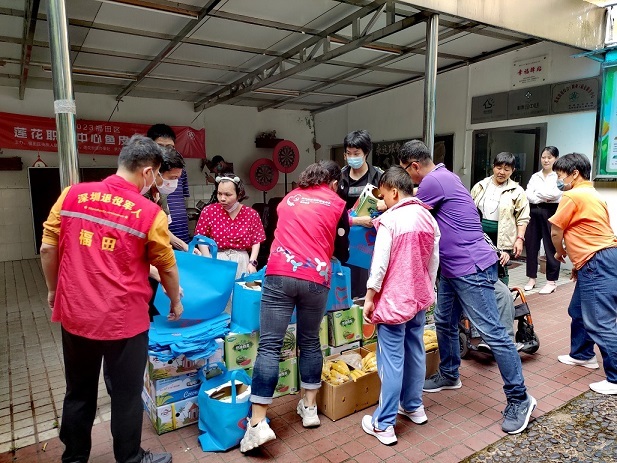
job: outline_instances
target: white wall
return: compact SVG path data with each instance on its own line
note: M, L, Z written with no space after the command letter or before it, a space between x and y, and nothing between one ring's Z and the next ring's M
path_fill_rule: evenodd
M115 121L149 124L162 122L172 125L189 125L195 128L206 127L206 154L210 158L218 154L233 163L237 174L246 182L249 198L245 203L249 205L263 200L263 194L250 186L248 173L252 162L261 157L272 158L272 149L255 149L254 139L259 132L276 130L278 136L292 141L298 146L300 153L300 164L294 173L288 175L288 182L295 180L302 169L314 161L315 155L312 142L314 134L313 119L308 112L282 110L261 112L249 107L218 106L210 109L199 115L193 111L193 103L174 101L125 97L111 119ZM24 167L22 171L0 171L0 209L3 219L0 229L0 261L15 260L35 257L35 246L28 185L27 168L36 161L37 152L5 149L0 152L0 157L20 156ZM24 100L18 100L16 88L0 87L0 111L37 116L53 117L53 93L46 90L28 89ZM76 94L77 115L79 119L108 120L116 105L115 98L111 96L87 94ZM199 169L200 159L186 159L191 195L188 206L192 208L197 201L209 198L213 189ZM117 156L79 155L79 162L81 167L116 167ZM42 152L41 157L48 166L59 166L57 153ZM284 193L284 177L281 173L278 185L268 194L268 198Z
M572 58L576 50L550 43L541 43L437 76L436 134L454 133L454 170L468 187L471 181L472 131L482 129L547 123L547 144L557 146L562 153L581 152L592 158L596 136L596 112L592 111L479 124L470 124L471 97L511 90L510 70L514 61L549 54L550 68L547 83L552 83L596 76L600 73L600 64L587 58ZM422 135L423 101L423 82L417 82L394 90L386 92L315 115L315 130L317 142L322 145L316 154L319 159L328 158L330 147L341 144L346 134L351 130L368 129L374 141L409 138ZM617 230L617 189L608 187L605 183L597 182L596 186L608 201L614 229Z

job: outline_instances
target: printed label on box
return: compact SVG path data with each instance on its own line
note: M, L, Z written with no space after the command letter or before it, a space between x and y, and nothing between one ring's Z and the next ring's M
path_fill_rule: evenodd
M284 337L283 342L280 359L282 360L294 357L296 357L297 333L297 324L294 323L289 325L286 332Z
M350 308L344 310L336 311L328 313L328 327L329 345L332 347L338 347L338 346L362 339L362 318L358 316L358 310Z
M289 394L294 394L298 392L298 377L297 358L292 358L279 362L279 379L274 392L273 397L280 397Z
M145 388L142 392L142 400L144 404L144 408L149 416L157 434L162 434L197 422L199 415L197 402L198 398L194 397L157 407Z
M217 349L211 357L194 360L187 359L184 354L167 361L162 361L156 356L149 355L147 368L151 380L173 377L196 371L203 367L209 363L223 362L223 339L216 339Z
M231 333L226 336L224 342L225 360L225 364L228 370L243 369L253 367L256 359L259 336L259 334L256 330L255 332L245 334Z
M197 396L201 382L196 371L194 372L178 376L156 380L151 380L146 369L145 378L145 386L150 396L158 406Z

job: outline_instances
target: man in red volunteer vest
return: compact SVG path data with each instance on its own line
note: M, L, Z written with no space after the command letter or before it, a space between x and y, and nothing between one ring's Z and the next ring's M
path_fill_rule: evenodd
M150 462L157 463L171 463L171 454L155 454L142 450L140 446L143 414L140 396L147 357L149 320L148 305L152 290L148 282L149 265L154 265L159 271L162 284L171 300L169 320L179 319L183 310L180 302L178 272L168 233L166 214L159 207L141 195L155 182L162 159L162 149L148 138L135 134L120 152L117 173L100 182L82 183L66 188L53 207L44 226L41 260L48 289L48 300L52 313L52 321L61 322L66 384L60 439L67 446L62 457L63 462L88 462L91 446L91 430L96 413L99 376L101 363L104 358L114 394L111 399L113 448L116 461L120 463Z

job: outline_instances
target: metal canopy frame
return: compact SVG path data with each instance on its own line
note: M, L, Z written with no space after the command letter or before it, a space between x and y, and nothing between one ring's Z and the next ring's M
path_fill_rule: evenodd
M243 0L185 0L181 3L158 0L66 0L75 91L114 95L118 101L127 96L176 99L193 103L196 112L221 104L252 106L261 111L274 108L297 109L320 112L423 79L427 45L425 36L426 22L432 13L402 0L266 0L258 2ZM21 100L28 88L51 88L49 44L46 39L48 23L45 7L50 0L24 0L24 9L16 9L12 0L0 0L0 80L0 85L15 87ZM538 38L493 27L472 20L439 14L437 73L442 73L539 42ZM471 37L481 41L481 54L469 53L464 43ZM21 31L12 26L18 17L21 22ZM256 5L263 5L263 12L256 13ZM189 15L181 19L175 12Z

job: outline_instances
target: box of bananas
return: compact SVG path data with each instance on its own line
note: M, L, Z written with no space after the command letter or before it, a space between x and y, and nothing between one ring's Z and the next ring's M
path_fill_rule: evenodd
M332 385L339 385L351 381L356 382L359 378L377 370L376 357L374 352L367 352L363 358L360 353L355 352L351 352L342 355L337 358L325 360L322 369L321 379L326 382Z

